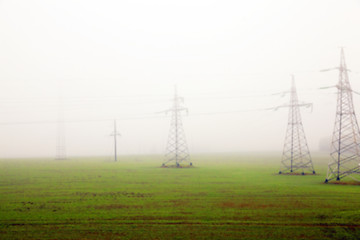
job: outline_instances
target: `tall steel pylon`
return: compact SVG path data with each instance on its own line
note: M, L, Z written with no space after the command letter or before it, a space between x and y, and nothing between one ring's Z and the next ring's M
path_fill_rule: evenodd
M179 167L192 166L192 163L188 161L190 161L190 156L189 154L182 122L181 113L183 111L189 111L184 107L182 106L183 98L178 96L176 85L175 88L175 92L173 100L173 107L165 112L171 112L171 123L170 130L168 138L165 157L165 161L162 165L162 167Z
M304 106L309 107L313 105L309 103L305 103L299 104L298 99L295 83L294 76L292 76L292 84L290 92L290 104L282 106L281 107L289 107L288 122L282 158L281 162L282 166L278 174L287 173L294 173L299 170L301 170L301 174L305 176L305 170L307 170L314 174L315 174L315 169L314 171L312 160L308 146L301 118L300 111L300 107Z
M343 177L349 176L356 180L360 181L360 137L359 128L354 109L353 102L352 92L348 76L348 70L346 66L344 52L343 48L341 48L340 66L332 69L339 69L339 81L336 86L337 90L337 102L336 115L331 146L331 152L330 154L331 158L329 162L327 175L325 183L334 180L340 181Z

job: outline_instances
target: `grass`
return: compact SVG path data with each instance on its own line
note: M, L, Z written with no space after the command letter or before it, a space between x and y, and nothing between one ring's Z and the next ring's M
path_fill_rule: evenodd
M100 158L80 158L63 161L57 161L49 159L22 159L0 160L0 239L224 239L360 239L360 186L354 185L324 184L328 156L318 155L312 157L317 175L278 175L280 161L279 156L250 154L244 155L210 155L193 156L194 168L161 168L162 156L121 157L117 163L106 161Z

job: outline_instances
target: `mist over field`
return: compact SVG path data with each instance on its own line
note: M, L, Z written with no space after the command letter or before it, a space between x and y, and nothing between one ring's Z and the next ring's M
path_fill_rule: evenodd
M360 4L359 0L346 0L288 1L284 0L224 1L187 0L183 1L145 0L128 1L12 0L0 0L0 158L22 157L55 156L59 113L63 111L65 125L66 153L71 156L111 155L113 150L113 120L117 118L117 127L121 135L118 139L118 154L164 154L170 123L170 115L163 112L171 107L175 84L190 113L183 115L183 122L190 153L213 152L282 151L289 112L287 108L271 109L289 103L289 94L274 94L290 90L291 74L295 77L300 102L313 103L313 109L301 108L303 123L310 151L317 151L329 145L335 117L336 88L318 89L336 84L338 80L338 71L320 72L320 70L338 66L340 61L340 46L344 47L350 82L354 90L360 91L360 33L358 29ZM354 94L355 112L360 113L360 96Z

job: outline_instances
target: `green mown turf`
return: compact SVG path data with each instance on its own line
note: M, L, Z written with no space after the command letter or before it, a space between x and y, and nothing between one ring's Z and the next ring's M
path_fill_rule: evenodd
M62 161L47 159L30 160L26 159L0 160L0 239L360 239L360 186L346 185L324 184L328 156L318 155L313 157L317 175L296 176L275 174L279 171L280 159L273 155L229 155L193 156L194 168L175 169L171 168L161 168L162 156L121 157L117 163L94 158L80 158Z

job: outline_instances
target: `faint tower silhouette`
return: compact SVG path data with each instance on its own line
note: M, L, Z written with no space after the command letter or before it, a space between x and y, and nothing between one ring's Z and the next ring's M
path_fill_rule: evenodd
M173 106L170 110L165 111L166 113L171 112L171 123L170 130L168 138L165 157L165 161L162 165L162 167L177 167L192 166L192 163L188 161L190 161L190 156L189 154L182 122L181 113L183 111L189 111L184 107L182 106L183 98L177 95L177 89L175 85L175 92L173 100ZM185 161L188 164L184 164Z
M341 53L340 66L335 68L324 70L325 71L335 69L339 69L339 81L336 86L337 90L337 101L336 116L331 145L331 158L329 162L327 176L325 182L326 183L334 179L338 181L344 177L349 176L356 180L360 180L360 137L359 128L354 109L353 103L352 90L349 81L348 74L348 70L346 66L344 52L343 48L341 48Z
M301 174L305 176L305 170L307 170L314 174L316 174L314 170L311 156L309 151L300 113L300 107L304 106L309 108L313 104L305 103L299 104L298 99L295 83L294 76L292 76L292 84L290 92L290 104L282 106L281 107L289 107L288 122L282 158L281 162L282 166L278 174L287 173L294 173L299 170L301 170Z
M67 159L66 152L66 130L64 118L64 107L63 102L62 85L59 79L58 86L59 93L58 104L58 113L57 132L56 155L55 158L57 160L65 160Z
M109 136L113 136L114 138L114 161L117 162L117 136L121 136L122 135L118 132L117 131L117 127L116 120L114 120L114 130L112 134Z

